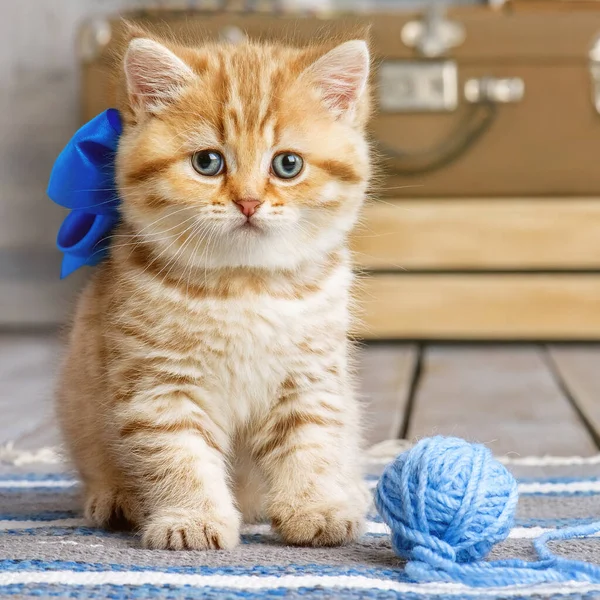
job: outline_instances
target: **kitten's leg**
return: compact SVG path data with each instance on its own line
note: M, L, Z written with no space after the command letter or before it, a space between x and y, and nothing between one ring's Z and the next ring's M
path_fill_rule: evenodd
M102 445L96 437L98 432L91 432L89 426L90 421L82 421L79 428L68 433L66 441L70 447L72 457L78 468L83 485L83 505L85 518L92 525L97 527L125 529L134 526L138 520L137 511L137 505L132 496L126 492L106 450L106 445ZM63 431L68 432L64 427Z
M87 521L96 527L123 528L136 525L137 519L137 504L131 496L125 492L120 480L118 472L107 450L108 446L103 436L97 398L105 393L94 371L95 355L88 356L88 363L83 364L82 353L76 351L80 346L81 340L75 339L63 366L57 396L57 416L60 424L64 442L69 451L70 457L78 469L83 485L83 496L84 514ZM80 332L76 329L75 334Z
M128 529L136 526L139 519L137 504L131 494L127 493L118 476L108 461L104 449L95 444L90 444L87 450L90 456L85 465L85 469L79 469L84 485L84 516L93 526L113 529ZM91 452L96 451L96 456L92 459Z
M233 547L238 543L240 518L229 489L224 455L228 449L228 434L201 408L202 404L187 388L185 392L175 391L161 395L139 395L132 398L117 412L119 441L118 451L122 469L135 489L136 496L140 499L146 516L141 524L143 546L156 549L224 549Z
M255 438L253 454L266 473L268 483L267 510L273 524L288 543L304 545L325 546L344 544L356 539L360 535L368 502L368 494L362 478L359 456L358 409L349 387L330 373L318 374L297 374L289 378L285 385L278 403L270 413L268 421Z

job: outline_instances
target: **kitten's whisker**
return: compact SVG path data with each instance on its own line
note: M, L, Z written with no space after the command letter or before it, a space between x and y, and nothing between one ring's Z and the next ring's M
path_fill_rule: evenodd
M204 229L203 236L204 247L201 253L196 262L197 269L200 269L204 263L204 285L208 284L207 283L207 277L206 270L207 262L204 257L207 256L210 248L211 240L213 234L216 230L216 223L209 223L208 229Z
M424 184L407 184L407 185L384 187L374 186L374 187L377 192L385 190L386 191L401 189L416 188L424 187L426 185Z
M377 200L369 201L369 205L372 205L378 203L384 204L395 208L399 210L402 210L408 212L416 212L416 210L402 206L398 203L390 202L380 199L375 199Z
M164 266L160 270L153 278L153 280L156 280L164 270L168 268L168 270L162 280L163 284L173 268L177 263L177 259L183 253L190 240L190 234L197 225L193 223L177 238L184 236L185 234L186 238L180 247L175 251L174 255L169 258Z
M120 197L116 196L115 197L102 202L100 202L83 206L79 206L74 209L70 209L69 207L64 207L62 208L67 208L69 210L86 210L97 207L109 204L118 202Z
M186 206L181 207L176 210L169 211L167 214L163 215L144 227L138 232L142 233L153 226L157 223L165 219L169 218L187 210L191 210L191 207L186 205Z
M185 249L194 239L194 233L200 224L196 223L197 224L193 225L191 231L187 234L187 238L184 242L180 248L176 253L170 262L171 265L168 270L165 274L162 280L163 285L167 279L172 271L177 265L179 256L184 257L185 255ZM157 276L161 273L159 272ZM179 284L179 280L177 285Z
M145 267L139 275L142 275L158 260L162 257L177 240L180 235L183 235L192 228L195 227L193 223L188 227L186 228L182 234L172 234L168 236L161 241L174 237L175 238L166 248L162 249L160 253L153 258ZM131 256L131 251L132 253L136 245L138 245L143 242L140 241L132 248L128 256ZM140 288L133 298L136 298L141 292L141 288ZM158 275L152 278L151 282L155 280ZM153 243L156 244L158 240L154 240ZM171 262L169 261L167 265Z
M201 224L200 222L195 230L196 242L194 248L190 254L188 261L182 275L178 281L178 287L181 282L182 278L186 276L189 267L190 271L186 281L186 288L185 297L187 302L189 298L189 286L192 274L192 267L198 248L202 241L203 237L200 232Z
M401 232L397 232L391 231L392 232L378 233L374 233L371 235L360 235L352 234L351 238L356 239L367 239L383 237L390 236L396 236Z
M407 272L410 272L410 269L399 264L388 261L384 259L385 261L385 265L391 267ZM379 256L375 256L362 252L356 250L352 250L352 254L362 256L368 258L375 259L379 261L381 257Z
M146 233L142 233L143 229L139 232L131 234L114 234L102 239L110 239L126 237L127 238L138 238L140 237L147 238L159 236L169 231L176 229L191 220L196 218L196 215L192 215L183 221L167 229L158 232Z
M126 247L131 247L135 248L136 247L148 243L148 240L140 239L131 242L119 244L110 244L110 249L116 249ZM171 234L157 239L149 240L153 243L158 243L166 241L179 234ZM102 249L99 249L98 252L102 251Z
M207 285L208 279L208 270L211 258L214 253L214 245L211 249L211 245L213 241L213 238L215 238L219 231L219 226L214 221L211 226L206 244L205 274L205 285ZM210 252L212 248L213 252Z
M130 246L134 248L139 245L150 242L159 243L181 234L176 233L165 235L166 232L181 226L185 223L195 218L192 216L181 223L176 227L160 232L149 234L134 234L128 235L124 234L118 237L125 237L130 239L130 242L119 244L110 243L110 248L113 249ZM111 239L116 236L111 236L107 238L102 239ZM97 251L102 251L102 248ZM156 237L161 236L163 237Z
M166 247L152 260L148 264L141 273L142 275L158 260L174 245L181 236L186 234L194 227L194 223L187 228L182 233L175 237L175 239ZM165 267L164 265L160 272L152 278L153 282L159 274L163 271ZM166 265L170 264L170 258Z
M147 225L136 233L142 233L153 226L157 223L165 219L169 218L178 214L186 210L192 210L190 206L185 206L173 211L171 211L167 214L157 219L148 225Z
M128 190L135 190L139 187L135 185L117 185L115 182L115 185L110 187L102 188L80 188L74 191L79 192L117 192L121 189Z

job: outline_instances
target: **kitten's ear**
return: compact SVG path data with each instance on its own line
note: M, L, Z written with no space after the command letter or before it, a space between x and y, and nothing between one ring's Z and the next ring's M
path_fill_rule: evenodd
M352 112L366 87L369 73L369 52L366 42L359 40L352 40L338 46L320 58L303 72L302 78L308 77L321 93L323 103L338 117Z
M129 44L124 60L124 68L127 82L127 86L132 108L152 113L159 111L178 97L184 87L196 77L195 73L177 56L164 46L157 42L147 38L135 38Z

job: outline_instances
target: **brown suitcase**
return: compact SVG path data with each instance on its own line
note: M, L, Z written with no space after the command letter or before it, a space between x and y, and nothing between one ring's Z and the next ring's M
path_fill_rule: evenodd
M500 12L481 6L453 9L448 16L432 14L429 25L423 14L382 14L325 18L217 12L196 13L150 13L136 17L154 30L169 30L179 37L196 38L201 34L214 38L240 30L252 37L267 39L291 36L300 43L326 31L358 29L370 24L373 50L380 64L376 74L378 111L372 127L386 177L380 193L397 197L594 195L600 193L600 169L596 167L600 154L600 48L595 57L599 62L590 59L590 51L600 31L600 10L505 10ZM114 93L108 77L112 64L112 48L122 32L122 25L116 21L89 26L85 31L83 116L86 120L112 103ZM101 43L90 48L90 41Z
M353 242L359 266L371 272L359 289L364 318L357 334L369 338L442 339L600 339L600 202L592 197L600 193L600 119L596 106L600 88L598 66L589 53L600 30L600 11L590 9L571 11L548 9L538 4L528 11L525 0L514 0L513 7L498 12L483 6L454 9L440 20L439 14L425 28L422 14L386 14L295 18L291 16L212 12L164 13L125 15L159 32L168 30L183 38L239 36L240 31L265 39L291 37L300 43L328 32L372 26L371 36L378 63L376 74L378 110L372 125L386 175L378 194L390 196L367 206L364 229L356 234ZM87 120L114 102L112 53L123 31L118 19L88 23L81 31L83 117Z

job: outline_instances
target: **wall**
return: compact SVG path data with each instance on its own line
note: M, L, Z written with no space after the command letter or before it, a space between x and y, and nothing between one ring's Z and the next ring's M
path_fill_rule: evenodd
M69 299L79 282L76 278L59 284L57 280L59 256L54 247L56 232L63 217L63 211L51 203L45 195L45 188L54 159L79 125L78 100L78 75L76 45L78 27L84 19L138 6L138 0L0 0L0 79L2 83L0 97L0 326L8 324L48 324L62 318L68 308ZM146 6L159 4L155 2L145 2Z

